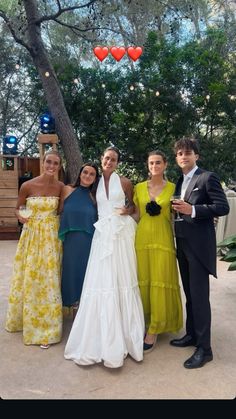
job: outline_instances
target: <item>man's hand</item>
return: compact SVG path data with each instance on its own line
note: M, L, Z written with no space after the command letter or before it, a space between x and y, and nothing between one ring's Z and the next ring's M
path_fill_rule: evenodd
M192 213L192 205L180 199L178 200L174 200L172 203L172 208L176 211L185 215L191 215Z

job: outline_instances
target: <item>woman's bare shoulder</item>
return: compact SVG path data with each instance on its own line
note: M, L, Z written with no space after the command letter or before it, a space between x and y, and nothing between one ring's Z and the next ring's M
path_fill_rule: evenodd
M26 181L22 184L20 189L24 191L30 189L30 187L36 183L37 183L36 180L38 178L34 178L32 179L31 179L27 181Z
M63 190L66 185L61 181L58 181L58 184L61 190Z
M70 195L76 188L74 186L70 185L64 185L63 183L62 194L64 199Z
M120 177L121 182L124 186L127 185L125 186L132 185L132 183L127 177L121 176Z
M70 184L65 185L64 183L63 186L63 190L66 191L72 191L76 188L72 185Z

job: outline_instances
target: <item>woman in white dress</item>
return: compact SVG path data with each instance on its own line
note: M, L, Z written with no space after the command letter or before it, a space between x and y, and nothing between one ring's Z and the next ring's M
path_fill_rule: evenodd
M136 264L136 257L134 243L136 224L130 214L133 210L133 190L131 182L127 178L118 176L114 171L117 167L120 155L118 149L110 147L105 150L101 160L103 173L98 185L96 197L97 201L99 220L94 224L95 229L82 292L79 309L73 324L65 349L65 358L73 360L78 365L88 365L103 362L106 367L115 368L121 367L128 354L137 361L142 361L143 355L144 321L143 311L137 279ZM124 205L126 199L132 204L128 208Z

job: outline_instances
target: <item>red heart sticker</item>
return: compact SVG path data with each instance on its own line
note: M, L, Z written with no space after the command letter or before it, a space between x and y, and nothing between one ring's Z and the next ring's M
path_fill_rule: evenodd
M124 55L126 51L124 47L116 47L114 46L110 48L110 52L112 55L116 60L116 61L120 61L121 59Z
M107 57L109 50L107 47L102 47L98 46L93 49L94 53L99 60L102 61Z
M130 57L133 61L135 61L141 56L142 52L143 51L141 47L129 47L127 50L127 52Z

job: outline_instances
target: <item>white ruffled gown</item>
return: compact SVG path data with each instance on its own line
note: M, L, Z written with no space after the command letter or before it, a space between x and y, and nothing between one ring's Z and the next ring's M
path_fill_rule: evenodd
M144 320L143 309L137 280L136 265L136 257L134 243L136 224L132 217L123 215L118 215L115 208L122 207L126 201L119 177L116 173L112 173L109 183L109 197L107 199L103 175L100 179L96 195L97 199L99 219L94 225L96 229L94 234L81 297L79 309L73 324L65 349L65 358L73 360L76 364L86 365L103 362L106 367L114 368L121 367L128 353L137 361L141 361L143 356Z

